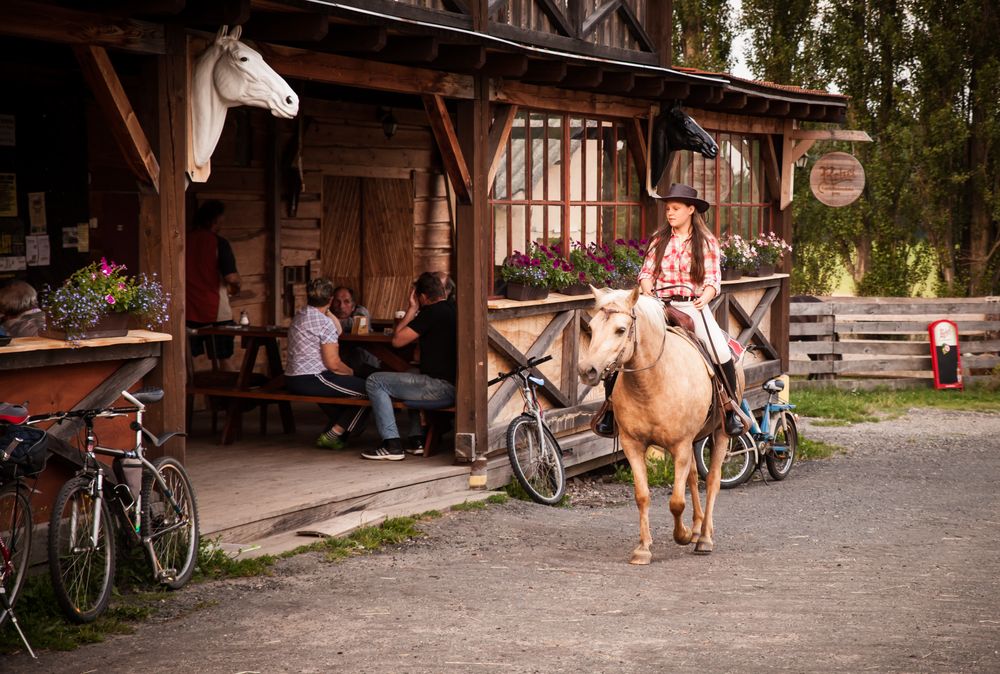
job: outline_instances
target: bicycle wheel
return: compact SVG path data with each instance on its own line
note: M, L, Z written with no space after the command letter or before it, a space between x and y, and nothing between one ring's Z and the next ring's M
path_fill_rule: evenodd
M743 434L739 436L729 438L728 450L722 465L720 486L724 489L731 489L749 480L756 466L757 457L754 447L754 439L748 434ZM695 443L694 448L697 468L700 479L706 480L708 475L711 462L711 453L715 442L711 435Z
M199 539L199 530L196 499L190 479L180 462L171 457L161 457L152 461L181 512L176 511L166 493L148 470L143 472L141 533L143 537L152 537L152 547L155 554L154 567L160 569L159 582L172 589L179 589L188 582L195 568Z
M106 610L111 595L115 569L115 540L107 501L101 499L98 513L92 489L92 478L79 477L66 482L60 490L51 515L49 533L49 569L54 591L59 604L69 619L79 623L92 622ZM95 524L95 515L100 517Z
M515 477L533 500L541 504L552 505L558 503L563 497L565 490L565 471L562 459L562 453L558 443L547 427L543 425L540 429L534 417L523 413L510 423L507 430L507 451Z
M32 515L25 488L14 482L0 490L0 581L7 599L7 603L0 602L0 626L9 618L8 606L13 608L23 584L30 559L30 548L32 532Z
M783 411L774 416L774 436L773 451L766 456L766 465L772 478L779 481L785 479L791 471L797 452L798 437L796 423L792 414Z

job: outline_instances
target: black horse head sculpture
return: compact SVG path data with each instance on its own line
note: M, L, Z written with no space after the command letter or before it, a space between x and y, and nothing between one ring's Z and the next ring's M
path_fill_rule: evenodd
M694 119L683 112L677 105L662 112L654 119L650 152L651 185L655 188L659 182L667 166L670 153L677 150L687 150L698 152L708 159L714 159L718 154L718 146L712 137L697 124Z

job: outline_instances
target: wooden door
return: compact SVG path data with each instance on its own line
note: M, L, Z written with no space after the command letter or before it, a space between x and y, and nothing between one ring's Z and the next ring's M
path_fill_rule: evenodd
M320 238L323 274L339 285L347 285L355 290L358 302L367 307L373 318L391 318L396 309L405 309L408 289L413 279L413 223L414 201L411 181L404 179L385 179L327 176L324 180L322 229Z

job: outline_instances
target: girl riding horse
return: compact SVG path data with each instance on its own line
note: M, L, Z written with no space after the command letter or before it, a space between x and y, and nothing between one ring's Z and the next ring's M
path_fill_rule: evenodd
M670 301L672 306L693 319L695 332L725 378L725 388L731 399L736 401L737 377L729 346L729 337L718 325L708 304L720 291L720 250L718 242L708 228L702 215L710 205L697 196L697 191L687 185L673 184L666 195L656 197L665 201L666 223L650 240L638 279L642 294ZM615 433L613 411L609 404L593 430L599 435L613 437ZM734 410L730 409L726 415L725 430L731 436L742 434L744 423ZM617 375L613 374L605 380L606 392L609 398Z

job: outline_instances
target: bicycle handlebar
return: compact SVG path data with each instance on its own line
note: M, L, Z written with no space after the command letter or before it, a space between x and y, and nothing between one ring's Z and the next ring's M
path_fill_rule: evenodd
M497 377L488 382L488 386L492 386L512 376L518 375L524 371L535 367L552 359L552 355L548 355L538 358L530 358L524 365L520 365L512 371L506 373L502 372L498 373Z
M106 417L112 417L121 416L145 410L145 404L127 391L123 390L121 394L124 399L133 405L128 407L111 407L84 409L67 411L59 411L30 416L25 423L29 425L47 421L55 421L59 423L67 419Z

